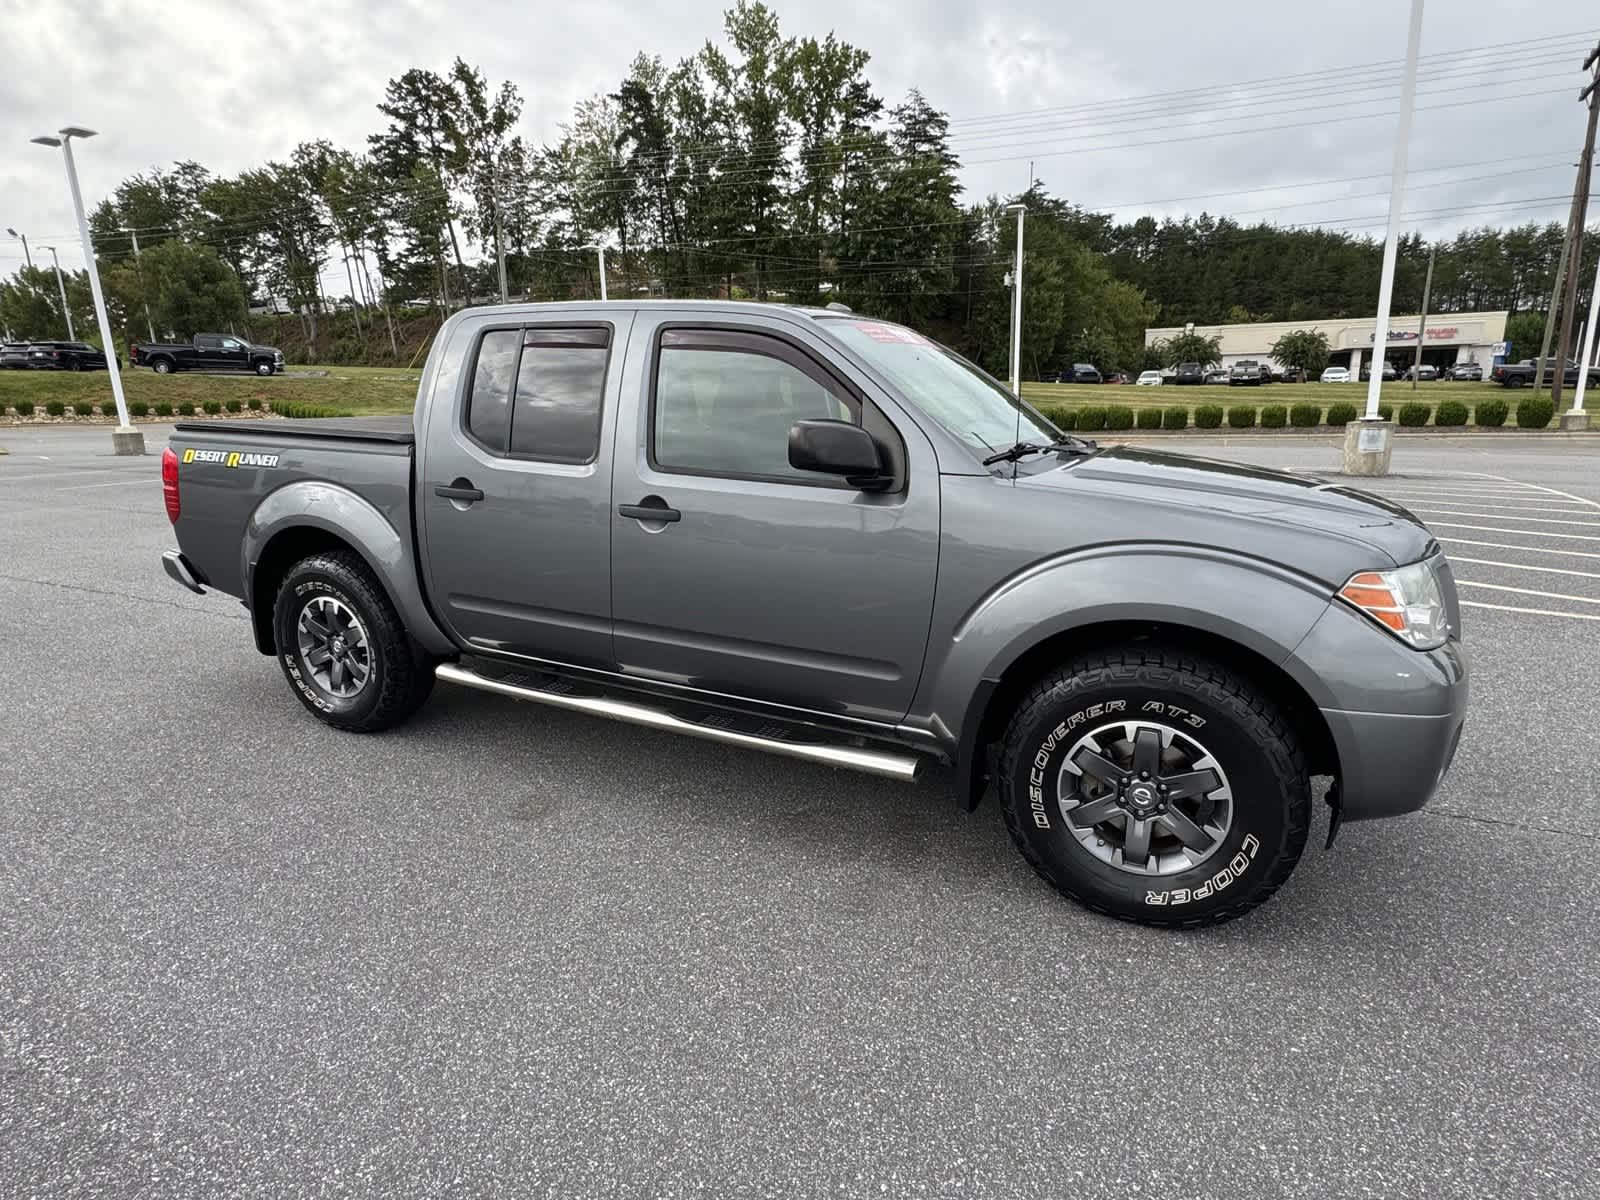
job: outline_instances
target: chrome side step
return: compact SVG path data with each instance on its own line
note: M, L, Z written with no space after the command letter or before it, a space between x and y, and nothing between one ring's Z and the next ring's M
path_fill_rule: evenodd
M916 779L921 760L913 755L820 743L787 741L688 720L659 709L613 699L528 687L489 677L449 662L435 667L437 679L515 698L605 717L644 726L844 768L906 782Z

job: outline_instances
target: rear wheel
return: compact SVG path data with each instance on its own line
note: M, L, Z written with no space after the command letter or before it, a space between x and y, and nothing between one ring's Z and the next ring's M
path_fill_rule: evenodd
M1524 380L1519 376L1515 375L1511 375L1506 378L1504 382L1504 386L1509 389L1521 388L1524 384Z
M433 684L432 662L414 647L395 608L363 560L351 550L313 555L292 567L279 587L274 608L274 636L279 662L296 695L321 721L354 732L374 732L403 722L424 702Z
M171 373L173 366L169 359L162 358L157 358L151 365L153 371L159 374L166 374Z
M1290 723L1249 681L1215 663L1172 648L1137 646L1079 659L1048 675L1024 697L1008 727L1001 759L1001 804L1012 839L1035 871L1070 898L1112 916L1151 925L1198 926L1228 920L1264 901L1288 878L1303 850L1309 830L1311 795L1305 761Z

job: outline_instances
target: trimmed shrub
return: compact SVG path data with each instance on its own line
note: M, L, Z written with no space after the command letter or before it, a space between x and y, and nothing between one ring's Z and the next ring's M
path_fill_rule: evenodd
M1133 428L1135 423L1135 412L1131 407L1120 405L1113 405L1106 408L1105 429L1110 430L1124 430Z
M1286 406L1279 404L1270 404L1262 407L1259 414L1260 424L1267 428L1282 428L1287 424L1288 411Z
M1107 420L1107 410L1104 406L1090 405L1078 409L1077 418L1077 430L1082 431L1097 431L1106 428Z
M173 414L173 405L169 402L162 401L155 404L153 410L155 415L159 417L171 417Z
M1187 428L1189 415L1187 407L1168 407L1162 410L1162 428L1169 430L1182 430Z
M79 416L90 416L93 412L93 407L92 403L84 401L74 402L72 407L75 414Z
M1220 405L1208 404L1203 404L1196 408L1194 414L1194 423L1197 428L1214 429L1221 426L1225 410Z
M1431 408L1428 404L1420 402L1407 402L1400 407L1398 423L1405 427L1421 427L1427 425L1432 412Z
M48 415L55 417L59 417L64 415L66 410L64 402L57 400L51 400L46 403L46 411Z
M1078 420L1078 410L1071 408L1056 408L1047 413L1050 420L1061 430L1070 432L1077 428Z
M1241 429L1253 427L1256 423L1257 415L1257 408L1252 405L1237 405L1228 407L1227 414L1228 427Z
M1347 402L1338 402L1330 405L1327 414L1326 423L1331 427L1342 427L1358 417L1358 409L1354 404Z
M248 408L252 411L260 411L262 408L262 402L259 397L250 397L247 402Z
M149 404L144 401L134 401L129 403L128 407L131 416L143 418L149 414ZM103 411L108 411L108 415L116 415L115 404L103 407Z
M1388 404L1379 404L1378 413L1380 419L1386 421L1392 420L1394 415L1394 409L1392 405Z
M1320 423L1321 415L1321 408L1314 404L1300 403L1289 407L1289 424L1296 428L1314 428Z
M17 415L23 417L29 417L33 415L35 411L35 407L34 402L27 400L19 400L14 402L13 406Z
M214 400L208 400L203 403L203 408L206 414L211 415L217 415L221 413L222 409L221 402Z
M226 402L226 410L230 413L238 413L242 411L242 403L237 399L231 399Z
M1136 418L1136 424L1138 429L1158 429L1162 427L1162 410L1154 407L1149 407L1137 409Z
M1509 414L1509 405L1505 400L1494 399L1478 403L1475 409L1473 418L1474 424L1480 427L1497 428L1503 426Z
M1469 414L1467 406L1459 401L1446 399L1437 406L1434 418L1435 425L1439 427L1458 427L1467 425Z
M195 412L195 408L193 402L180 402L175 405L176 414L180 416L193 416Z
M284 417L300 419L321 418L331 418L343 415L339 410L324 406L301 403L287 403L273 406L273 412Z
M1548 426L1554 414L1554 403L1549 397L1529 397L1518 402L1515 415L1517 427L1529 429L1542 429Z

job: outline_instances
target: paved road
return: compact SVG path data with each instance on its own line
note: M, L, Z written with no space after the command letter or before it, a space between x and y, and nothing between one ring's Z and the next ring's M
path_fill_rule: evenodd
M1591 695L1600 671L1600 541L1593 443L1404 442L1386 492L1405 497L1451 541L1469 610L1476 687L1468 736L1441 797L1421 815L1346 829L1332 853L1313 849L1278 898L1248 919L1196 935L1153 932L1089 916L1048 891L1011 851L992 801L972 817L956 810L942 777L908 788L445 688L403 732L363 738L331 733L305 717L228 597L191 597L161 576L156 555L170 543L153 459L113 460L96 430L0 436L0 646L0 1196L1068 1196L1589 1197L1600 1191L1600 941L1595 932L1600 733ZM1233 439L1196 443L1207 453L1309 468L1336 461L1328 443Z

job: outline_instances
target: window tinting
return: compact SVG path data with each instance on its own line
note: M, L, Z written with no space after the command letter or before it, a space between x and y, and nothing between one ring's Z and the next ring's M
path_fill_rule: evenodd
M609 337L607 329L587 328L579 329L530 329L523 331L520 365L517 372L510 447L513 454L565 462L589 462L597 456Z
M819 381L786 360L747 350L696 348L673 344L664 336L658 359L654 420L654 454L659 467L724 475L790 478L815 483L824 478L788 465L788 436L793 424L804 419L831 419L858 422L852 408ZM741 337L746 342L769 340Z
M467 412L467 429L475 439L496 452L504 453L507 447L509 403L522 335L522 330L492 330L485 334L478 348Z

